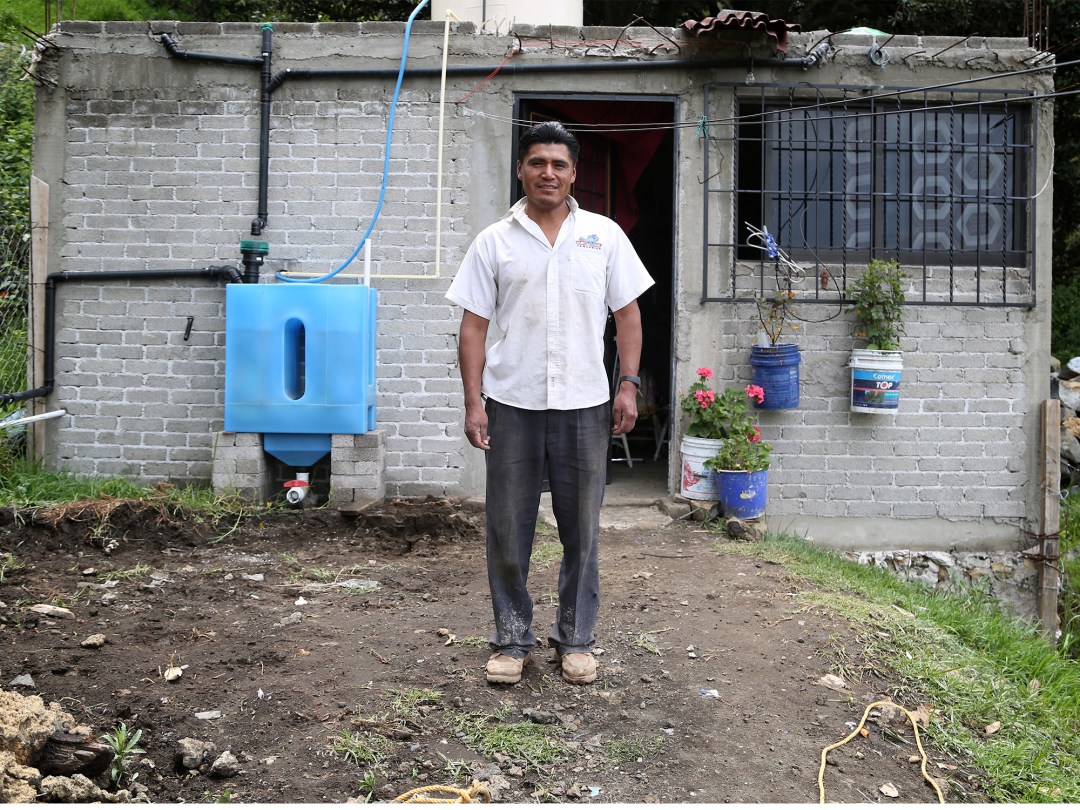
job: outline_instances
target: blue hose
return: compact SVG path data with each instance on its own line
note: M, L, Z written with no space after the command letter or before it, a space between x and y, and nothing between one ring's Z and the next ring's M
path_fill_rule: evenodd
M417 16L430 0L421 0L409 17L406 24L403 47L397 79L391 103L385 146L381 187L376 207L369 226L355 249L343 263L331 272L323 276L309 279L289 278L279 272L274 275L281 281L295 283L318 283L329 280L345 269L358 255L371 234L378 220L384 200L388 182L390 154L395 115L404 75L412 25Z

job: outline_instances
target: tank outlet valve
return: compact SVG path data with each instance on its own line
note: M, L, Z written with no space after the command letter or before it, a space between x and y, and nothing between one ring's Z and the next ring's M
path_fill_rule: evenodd
M301 505L307 496L310 484L309 477L309 473L297 473L296 479L285 482L286 494L285 492L286 501L293 506L297 506Z

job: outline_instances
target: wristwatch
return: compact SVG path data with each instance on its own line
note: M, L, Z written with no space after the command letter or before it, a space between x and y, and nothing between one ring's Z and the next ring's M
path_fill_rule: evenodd
M640 390L641 384L641 378L638 376L629 375L619 376L618 384L621 386L622 383L628 381L632 383Z

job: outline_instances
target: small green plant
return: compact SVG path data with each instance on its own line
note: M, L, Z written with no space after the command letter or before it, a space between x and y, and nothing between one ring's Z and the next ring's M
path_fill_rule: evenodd
M668 632L674 628L665 628L660 630L649 631L637 634L633 640L632 645L658 656L662 655L660 649L652 635L661 633Z
M376 779L375 772L365 772L359 784L359 797L363 799L363 803L371 803L375 801L376 783Z
M534 545L533 551L531 557L531 564L534 569L538 569L545 568L556 561L561 560L563 554L563 550L561 542L555 541L546 541Z
M455 782L471 776L471 771L468 762L461 760L452 760L441 752L436 752L443 761L442 771L446 773Z
M346 761L351 761L360 766L374 766L378 768L382 766L390 749L390 741L384 736L371 732L363 731L353 732L346 730L341 733L333 748L334 752L342 755Z
M146 564L138 564L130 568L126 569L102 572L96 578L98 582L104 582L112 580L121 581L129 581L146 577L151 572L151 567Z
M209 790L204 791L202 798L202 803L230 803L233 796L233 792L231 788L226 788L220 793L214 793Z
M609 740L602 744L602 750L605 756L610 762L622 764L629 764L649 759L659 754L663 747L663 738L657 737L643 737L635 735L627 738Z
M865 338L869 350L895 351L900 349L900 339L905 333L903 304L905 299L903 282L907 277L901 269L898 262L873 259L859 277L847 289L847 295L852 304L850 311L855 314L853 336Z
M793 332L799 330L799 325L792 322L797 316L793 302L795 298L795 292L789 289L778 289L770 297L758 297L755 302L757 307L759 321L761 328L769 338L770 345L775 346L780 340L783 335L785 328Z
M138 754L147 753L138 746L142 733L140 729L128 728L125 723L121 721L113 732L102 735L102 739L113 749L114 756L110 768L110 778L112 783L120 788L125 780L129 785L137 780L138 774L132 772L133 761Z
M0 583L3 582L8 572L14 572L23 568L23 563L17 560L13 554L6 553L0 557Z
M441 702L442 694L437 691L421 688L390 690L391 699L390 704L394 713L398 718L403 719L414 717L420 714L419 707L436 705Z
M467 636L467 637L460 639L459 642L462 646L470 647L483 648L488 646L488 638L481 636Z

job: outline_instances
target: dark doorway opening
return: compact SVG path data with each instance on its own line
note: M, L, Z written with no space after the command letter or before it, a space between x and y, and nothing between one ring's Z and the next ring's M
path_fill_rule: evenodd
M554 119L563 122L581 142L582 151L572 195L584 209L611 217L622 227L656 282L639 300L643 326L641 368L643 381L637 425L624 441L616 440L612 446L613 471L617 478L650 478L667 488L667 459L672 403L673 303L676 140L674 136L675 98L658 96L519 94L515 100L514 163L516 168L516 141L525 127L538 121ZM609 380L614 376L616 360L613 319L609 318L607 348ZM511 204L524 194L515 172L511 179Z

